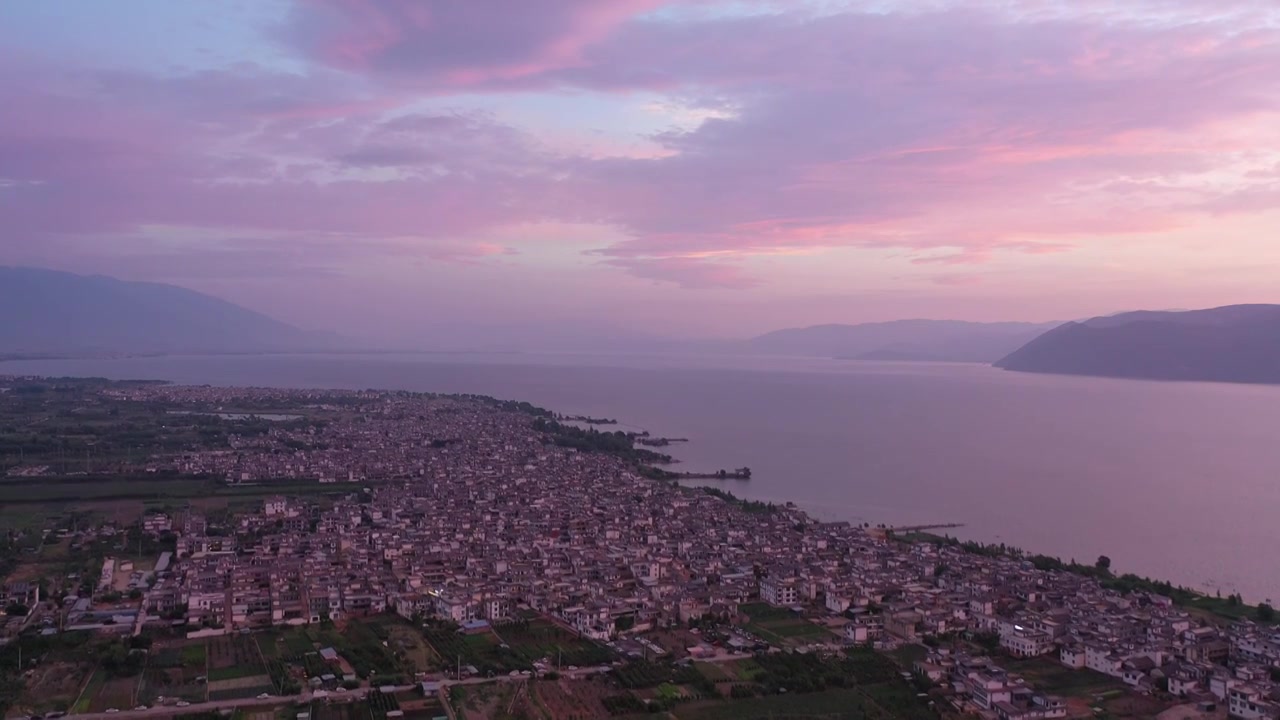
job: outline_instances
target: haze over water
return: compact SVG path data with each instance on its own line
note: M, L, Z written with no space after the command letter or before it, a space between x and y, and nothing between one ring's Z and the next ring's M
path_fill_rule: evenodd
M692 440L666 449L684 462L675 469L705 471L748 465L754 472L752 481L710 481L743 497L777 502L792 501L819 518L890 524L965 523L952 534L1087 562L1106 553L1118 572L1134 572L1205 590L1240 591L1251 601L1280 597L1280 568L1269 553L1280 508L1280 387L1192 383L1163 383L1007 373L984 366L852 362L781 358L624 357L545 355L404 355L168 357L0 363L0 373L164 379L184 383L297 387L377 388L479 393L532 402L560 412L614 417L632 427Z

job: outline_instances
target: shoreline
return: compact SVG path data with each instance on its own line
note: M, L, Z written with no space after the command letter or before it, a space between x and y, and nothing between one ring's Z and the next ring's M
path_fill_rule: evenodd
M465 382L450 382L450 375L440 376L430 364L416 364L412 373L367 378L382 366L370 361L341 374L311 372L295 378L281 375L281 368L295 368L294 363L233 365L224 373L219 366L201 362L182 362L172 365L133 359L116 363L32 363L19 368L0 363L0 373L51 376L163 377L176 384L280 388L291 390L314 388L353 390L371 387L464 394L480 390L506 397L532 397L547 407L564 408L568 412L626 419L631 417L654 434L695 435L696 447L663 449L683 462L670 471L715 469L720 459L758 464L751 488L725 488L746 496L770 502L791 501L822 521L883 522L900 525L959 519L969 526L959 537L989 543L1005 542L1067 558L1091 558L1100 553L1112 553L1120 567L1151 577L1168 578L1205 595L1242 593L1254 601L1279 596L1273 572L1251 557L1219 557L1169 530L1170 547L1162 551L1140 544L1142 537L1166 537L1151 521L1089 533L1067 533L1060 518L1042 531L969 504L956 506L945 502L955 491L940 490L941 502L907 501L887 486L899 473L892 470L885 475L872 469L864 480L814 476L809 465L796 466L796 482L779 480L788 476L781 464L795 461L792 453L768 465L759 453L735 457L734 445L699 414L694 425L682 421L687 403L674 404L671 412L655 410L643 397L634 408L626 402L633 392L608 393L602 388L628 376L612 372L587 378L582 389L569 387L538 391L542 380L567 382L573 375L556 366L539 375L540 383L496 381L503 373L479 364ZM1209 540L1235 543L1240 533L1229 526L1205 529ZM1072 506L1072 521L1090 522L1107 513ZM1010 481L973 479L974 489L980 492L1009 485ZM1039 481L1029 477L1023 499L1039 497ZM1257 483L1249 472L1231 487L1252 488ZM1109 474L1102 472L1080 478L1090 488ZM862 484L875 489L874 493L858 491L850 495L835 488L856 488ZM655 374L641 386L647 388L672 376ZM1223 397L1218 405L1225 409L1239 405L1232 397ZM689 484L721 484L713 478L688 480ZM1178 474L1169 478L1187 489L1190 481ZM958 478L971 478L967 465L962 464ZM780 370L784 379L803 370ZM313 368L309 361L298 360L302 369ZM771 425L760 423L759 432L769 432ZM960 387L969 387L969 381L959 376ZM1063 493L1050 488L1045 491L1057 497ZM741 381L735 380L726 387L732 391ZM825 473L825 461L814 469ZM1193 429L1202 423L1182 423ZM941 481L918 484L935 487Z

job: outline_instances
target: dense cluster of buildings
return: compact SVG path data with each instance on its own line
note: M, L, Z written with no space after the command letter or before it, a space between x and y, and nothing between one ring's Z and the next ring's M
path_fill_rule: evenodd
M281 468L318 478L364 479L342 501L314 502L298 497L275 497L215 529L198 511L147 517L147 531L178 535L174 561L157 574L139 604L147 617L185 620L209 633L389 612L500 623L519 609L538 610L587 636L603 640L709 616L734 618L743 603L761 601L792 608L834 629L828 644L871 643L883 648L961 633L984 637L1012 657L1039 658L1115 677L1139 692L1166 692L1195 701L1223 703L1239 718L1279 718L1280 633L1249 622L1220 626L1188 613L1160 595L1109 591L1092 578L1063 571L1044 571L1023 559L969 553L956 546L898 542L850 523L819 523L791 507L749 508L707 493L641 477L617 458L558 447L534 429L531 416L477 400L374 393L318 393L308 401L337 412L337 420L271 431L226 449L184 453L185 468L224 473L236 481L272 476ZM947 690L956 706L1002 720L1065 717L1065 701L1042 693L991 659L939 649L914 669ZM263 405L265 391L156 387L128 391L182 400L186 393L235 405L241 392Z

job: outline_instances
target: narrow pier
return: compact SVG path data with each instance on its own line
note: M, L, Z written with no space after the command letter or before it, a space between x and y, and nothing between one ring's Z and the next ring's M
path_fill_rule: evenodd
M962 523L948 523L946 524L936 524L909 526L891 527L886 529L887 532L896 533L903 533L922 532L934 530L960 528L966 526Z

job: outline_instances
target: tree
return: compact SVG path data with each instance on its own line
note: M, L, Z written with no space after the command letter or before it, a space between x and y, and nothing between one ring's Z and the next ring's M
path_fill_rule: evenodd
M1105 555L1100 555L1096 561L1095 566L1098 570L1105 572L1109 572L1111 565L1111 559Z
M1259 621L1266 622L1271 622L1275 617L1275 610L1269 603L1264 602L1257 605L1256 614Z

